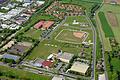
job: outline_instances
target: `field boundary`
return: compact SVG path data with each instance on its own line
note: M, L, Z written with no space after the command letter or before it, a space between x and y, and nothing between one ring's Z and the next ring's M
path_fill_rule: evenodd
M57 39L60 34L65 30L74 31L78 31L78 30L66 29L62 29L57 35L54 39L59 42L69 43L74 44L80 44L84 43L87 38L89 34L88 32L82 31L81 30L78 32L85 32L87 34L85 38L84 38L82 42L79 43L75 42L70 41L72 42L68 41L62 40Z

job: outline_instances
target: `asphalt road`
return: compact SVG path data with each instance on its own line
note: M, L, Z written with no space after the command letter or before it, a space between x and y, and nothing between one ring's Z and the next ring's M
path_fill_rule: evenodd
M97 38L96 30L94 26L89 18L87 14L87 11L86 13L87 19L91 25L92 26L93 36L93 45L92 58L93 58L91 68L92 69L91 74L91 80L95 80L95 72L96 60L96 36Z

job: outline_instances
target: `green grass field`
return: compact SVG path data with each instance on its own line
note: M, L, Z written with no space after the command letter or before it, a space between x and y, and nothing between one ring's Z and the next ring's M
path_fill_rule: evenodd
M4 79L8 77L8 80L13 80L7 76L15 76L16 79L14 80L29 80L27 79L32 80L51 80L51 77L43 75L37 75L26 71L20 70L15 69L6 67L4 66L0 66L0 72L4 73L4 76L0 76L0 78L4 77ZM5 77L5 75L6 75L6 76Z
M76 31L69 30L65 29L67 30L62 30L56 37L55 39L58 41L63 42L70 43L81 44L83 40L74 36L73 33L76 32ZM78 32L79 31L77 31L77 32Z
M34 39L39 39L42 32L42 30L38 29L39 30L32 28L23 34L25 35L24 36L33 38Z
M104 12L99 12L98 15L102 25L102 28L104 32L106 37L114 37L114 35L110 26L108 23L108 22L105 16Z
M49 55L52 53L57 53L59 49L63 50L63 51L75 54L79 54L81 49L81 46L83 45L79 44L74 44L62 42L60 42L56 40L55 39L55 38L62 30L67 29L76 30L80 30L81 27L79 26L63 26L63 25L59 27L50 37L50 39L47 39L42 42L39 44L38 45L36 48L34 48L30 55L25 59L27 59L31 60L37 58L41 58L46 59L48 56ZM89 49L85 49L86 53L86 57L87 55L86 59L90 59L91 57L91 52L92 48L87 48ZM88 39L86 40L89 40L94 41L92 39L93 37L92 30L82 30L89 33ZM74 17L74 18L78 18L76 17L78 16ZM78 28L73 28L76 27ZM86 21L87 23L87 20Z

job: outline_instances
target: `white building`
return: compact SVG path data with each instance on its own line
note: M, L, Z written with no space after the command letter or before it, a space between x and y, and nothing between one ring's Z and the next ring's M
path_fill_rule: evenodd
M75 62L70 69L67 70L67 72L70 71L77 72L83 75L85 75L87 73L89 66L89 65L79 62Z
M64 80L66 79L62 76L55 76L51 79L54 80Z
M66 63L69 63L72 58L73 58L74 54L69 53L65 52L62 54L57 56L57 58Z

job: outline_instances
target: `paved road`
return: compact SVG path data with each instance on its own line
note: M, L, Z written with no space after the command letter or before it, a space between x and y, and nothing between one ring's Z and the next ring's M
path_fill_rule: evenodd
M91 68L92 69L91 76L91 80L95 80L95 72L96 60L96 36L97 38L96 30L94 26L88 16L87 11L86 13L87 19L91 25L92 26L93 34L93 45L92 58L93 58Z
M103 40L101 32L99 32L99 35L102 46L102 58L104 62L103 61L104 65L104 71L106 80L110 80L108 78L108 76L106 68L105 60L105 56L104 53L105 55L105 50L103 44ZM103 1L100 7L102 7L104 3L104 1ZM99 17L96 17L96 22L98 18ZM99 26L98 23L97 26ZM100 8L99 7L99 9L100 9Z

